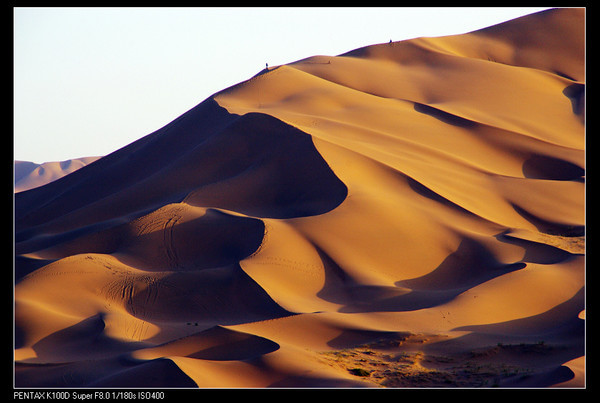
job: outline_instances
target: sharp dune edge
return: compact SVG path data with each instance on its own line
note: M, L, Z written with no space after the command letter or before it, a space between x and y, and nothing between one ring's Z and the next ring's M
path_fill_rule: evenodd
M585 252L584 9L554 9L462 35L416 39L364 47L338 56L316 56L266 70L246 81L215 94L162 129L47 185L15 194L15 386L22 387L176 387L181 388L298 387L585 387Z

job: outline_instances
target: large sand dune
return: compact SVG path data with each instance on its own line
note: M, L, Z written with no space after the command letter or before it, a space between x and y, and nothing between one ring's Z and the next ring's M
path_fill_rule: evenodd
M266 70L246 81L215 94L165 127L52 183L15 195L15 386L162 387L492 387L585 386L585 250L584 9L558 9L535 14L467 34L373 45L336 56L316 56Z

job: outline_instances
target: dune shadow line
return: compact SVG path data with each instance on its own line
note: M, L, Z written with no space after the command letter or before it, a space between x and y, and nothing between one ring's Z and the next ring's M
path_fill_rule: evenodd
M428 115L435 118L444 123L459 127L468 128L477 127L478 123L468 119L446 112L442 110L419 102L414 102L414 110L421 113Z

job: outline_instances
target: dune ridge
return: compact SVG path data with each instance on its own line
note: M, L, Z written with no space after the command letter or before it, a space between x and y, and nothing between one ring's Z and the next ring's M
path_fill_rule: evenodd
M554 9L462 35L372 45L337 56L316 56L272 68L214 95L163 128L52 183L15 195L15 386L232 388L247 387L585 387L585 9Z

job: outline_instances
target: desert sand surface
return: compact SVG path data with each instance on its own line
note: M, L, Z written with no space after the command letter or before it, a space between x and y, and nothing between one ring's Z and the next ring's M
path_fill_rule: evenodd
M41 186L58 179L100 158L101 157L85 157L60 161L45 162L40 164L33 162L16 160L13 167L14 189L15 193Z
M585 388L585 83L585 9L552 9L470 33L372 45L337 56L315 56L262 71L245 81L216 93L159 130L46 185L15 194L14 385L18 387L298 388Z

